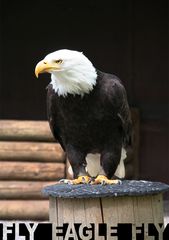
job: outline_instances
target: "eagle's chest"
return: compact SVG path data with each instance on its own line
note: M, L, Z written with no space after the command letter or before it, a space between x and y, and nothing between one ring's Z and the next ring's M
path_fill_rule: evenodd
M102 141L108 135L110 131L110 127L112 124L112 114L110 114L110 109L94 96L90 98L83 98L79 97L72 97L65 99L60 99L59 106L60 121L62 125L62 130L65 136L69 138L77 139L81 139L89 141Z
M108 116L108 112L106 108L99 100L95 99L84 99L79 96L79 97L70 98L60 101L60 114L61 114L64 121L67 125L75 124L77 125L86 127L93 124L96 124L105 120Z

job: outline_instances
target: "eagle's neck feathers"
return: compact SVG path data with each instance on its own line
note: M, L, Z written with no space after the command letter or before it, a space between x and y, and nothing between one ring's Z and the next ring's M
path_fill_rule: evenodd
M51 75L51 79L52 79L51 83L55 92L60 96L65 96L66 98L67 94L71 94L75 95L77 94L83 96L84 94L88 94L89 92L93 90L93 88L96 84L97 74L95 69L93 65L89 63L90 64L80 64L80 63L75 66L72 67L71 70L68 69L64 71L59 71L56 73L52 73Z

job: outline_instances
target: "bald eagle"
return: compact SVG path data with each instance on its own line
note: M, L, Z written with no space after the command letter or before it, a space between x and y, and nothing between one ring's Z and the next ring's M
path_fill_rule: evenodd
M37 77L41 73L47 72L51 74L51 81L47 88L47 110L48 118L51 130L54 136L58 141L66 153L73 171L74 176L74 180L64 180L65 183L78 184L91 182L94 184L114 184L119 182L111 177L118 174L119 168L124 166L121 161L125 152L125 149L129 141L131 132L131 121L130 112L125 89L119 78L112 74L102 72L96 69L88 58L81 52L66 49L62 49L49 54L41 61L36 65L35 74ZM90 170L90 165L97 169L96 171ZM99 157L99 168L96 162ZM124 167L123 174L124 176Z

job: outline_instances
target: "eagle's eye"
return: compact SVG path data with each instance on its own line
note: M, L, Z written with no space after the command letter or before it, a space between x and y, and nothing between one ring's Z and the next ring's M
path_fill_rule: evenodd
M62 64L63 60L60 59L58 60L53 61L58 64Z

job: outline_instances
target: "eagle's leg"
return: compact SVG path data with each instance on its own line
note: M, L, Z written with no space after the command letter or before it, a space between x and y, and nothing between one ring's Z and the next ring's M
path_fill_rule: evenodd
M64 179L60 181L69 184L75 184L73 185L80 184L87 184L91 182L91 178L89 176L86 171L86 158L85 160L86 154L78 150L71 145L68 145L66 151L67 151L67 155L73 171L74 176L74 180Z
M111 184L119 184L122 182L119 180L115 179L111 179L115 172L120 161L121 152L120 148L116 148L118 149L114 149L114 151L104 150L106 151L102 152L100 161L101 165L100 171L99 174L94 181L93 184L104 184L102 185Z

